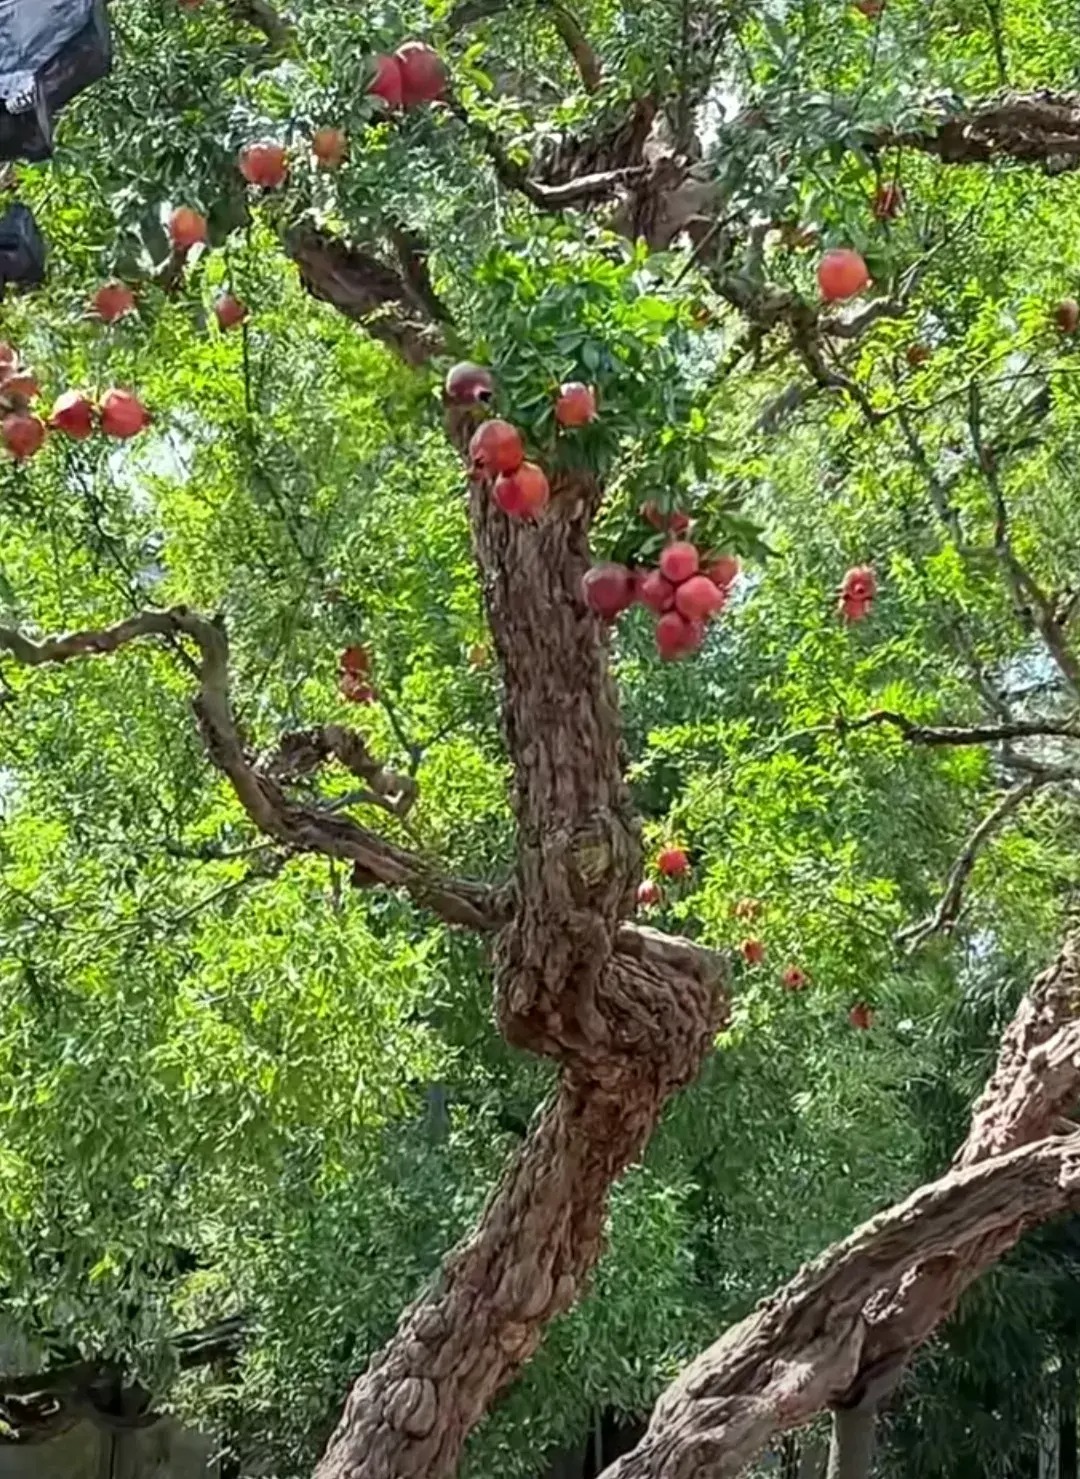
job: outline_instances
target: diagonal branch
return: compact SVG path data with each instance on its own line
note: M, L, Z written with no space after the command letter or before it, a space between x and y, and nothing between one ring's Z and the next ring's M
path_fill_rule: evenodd
M209 757L230 781L236 796L256 828L279 843L299 852L314 852L354 863L370 881L403 888L417 901L450 923L483 930L496 928L507 906L494 889L482 883L446 877L429 861L326 809L290 802L273 776L255 765L241 739L230 704L227 639L222 627L182 607L166 611L145 611L111 627L77 632L35 643L17 631L0 627L0 651L8 651L22 664L34 666L111 653L143 636L188 637L200 649L199 687L195 710Z
M965 887L984 844L1035 791L1061 777L1056 776L1032 775L1011 788L981 820L971 833L951 868L941 898L933 911L926 919L903 928L896 935L897 943L904 943L907 954L911 954L937 932L951 933L959 915Z
M1034 982L1004 1037L996 1073L974 1111L968 1136L950 1172L871 1221L815 1261L687 1367L658 1403L645 1440L605 1473L606 1479L734 1479L776 1435L802 1425L825 1408L855 1407L902 1364L952 1310L960 1294L1028 1230L1074 1205L1080 1193L1080 1133L1049 1139L1080 1090L1077 1013L1080 1008L1080 936L1071 936L1053 965Z

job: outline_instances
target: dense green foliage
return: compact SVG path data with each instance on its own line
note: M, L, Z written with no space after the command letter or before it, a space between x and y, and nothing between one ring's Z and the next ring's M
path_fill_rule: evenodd
M218 0L186 14L168 0L116 0L117 71L67 111L55 160L18 173L53 248L47 287L2 305L2 332L37 370L47 400L70 385L138 387L156 422L132 444L50 442L32 463L0 469L0 620L34 633L110 623L143 606L186 603L228 625L236 706L255 749L307 724L356 722L381 760L415 770L421 796L406 825L369 808L363 820L471 877L506 878L514 856L497 699L457 460L442 430L438 385L452 352L415 371L301 287L280 238L303 220L378 246L397 219L424 235L458 349L495 365L502 401L547 462L587 460L609 480L597 551L654 554L660 540L637 515L644 498L692 512L709 543L740 550L745 575L698 657L661 665L644 611L629 612L612 638L632 783L649 848L679 840L694 864L655 919L716 948L740 943L739 899L761 899L762 966L739 965L734 1023L613 1200L609 1248L587 1301L565 1319L472 1445L471 1474L533 1474L544 1449L580 1437L601 1407L640 1414L682 1362L807 1257L947 1162L1019 990L1052 950L1078 889L1075 788L1040 789L979 854L956 932L904 952L895 933L931 913L963 841L1003 790L1000 756L984 747L921 748L888 726L836 726L880 707L932 724L989 718L976 676L1014 694L1017 713L1064 713L1061 677L1016 613L993 550L994 483L972 440L970 385L979 386L985 440L1019 445L999 460L1015 549L1046 591L1067 592L1080 576L1080 419L1074 342L1052 328L1050 307L1080 279L1080 184L1008 164L965 170L899 150L871 157L859 139L918 119L925 94L1070 84L1080 63L1076 9L1062 0L890 5L875 22L840 0L695 7L692 21L665 0L574 8L605 69L602 90L588 96L545 9L520 5L452 31L443 5L369 8L294 0L294 42L280 55ZM258 836L202 752L181 652L146 643L108 658L30 671L0 659L0 1270L7 1316L55 1361L72 1352L121 1354L184 1410L290 1478L303 1474L345 1387L479 1207L548 1084L548 1069L510 1053L492 1030L486 946L322 861L280 856ZM821 239L794 248L772 231L757 257L736 245L727 269L808 295L822 244L862 247L881 291L909 288L904 311L837 348L862 397L820 391L769 431L759 418L790 381L813 386L782 331L736 360L745 325L683 248L654 254L611 233L607 213L544 215L495 178L479 125L494 129L514 158L622 112L629 97L711 78L705 155L731 221L810 223ZM885 1457L898 1475L1006 1475L1040 1420L1033 1394L1071 1321L1053 1232L981 1289L914 1377ZM388 122L365 92L371 55L416 33L441 45L470 124L438 105ZM168 1337L239 1311L252 1331L235 1371L173 1377ZM166 254L162 215L181 201L210 211L214 245L172 286L148 280ZM280 136L295 152L286 190L247 202L233 160L242 142ZM599 385L600 421L555 446L551 386L578 375ZM372 648L379 704L357 711L337 693L338 652L356 640ZM834 590L847 567L873 561L882 586L870 620L841 622ZM139 312L107 328L84 312L95 286L115 272L139 282ZM350 161L333 176L312 167L305 140L323 122L349 131ZM897 221L876 221L869 205L881 170L901 177L909 205ZM209 309L224 284L252 307L243 330L221 334ZM871 1032L848 1026L854 1001L875 1008ZM1004 1369L1027 1373L997 1417ZM803 992L780 985L789 964L810 975ZM917 369L904 354L918 340L934 351ZM934 507L944 480L955 526Z

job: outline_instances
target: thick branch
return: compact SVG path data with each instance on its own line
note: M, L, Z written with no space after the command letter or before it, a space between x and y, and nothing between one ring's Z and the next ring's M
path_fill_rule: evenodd
M433 316L435 299L417 241L401 231L395 241L404 265L404 276L370 254L320 231L307 227L294 230L288 238L288 252L296 263L304 285L313 296L327 302L393 349L407 363L420 367L445 349L443 330ZM445 323L446 312L440 312L439 319Z
M996 1073L974 1111L969 1134L950 1173L869 1222L805 1269L687 1368L659 1402L643 1444L605 1473L611 1479L713 1479L737 1475L776 1434L800 1426L824 1408L854 1407L877 1390L949 1313L963 1290L1016 1242L1023 1232L1071 1206L1080 1192L1080 1133L1047 1140L1080 1090L1077 1011L1080 1007L1080 939L1070 937L1054 965L1036 979L1004 1037Z
M909 147L937 155L943 162L953 164L980 164L1003 159L1039 164L1052 173L1075 169L1080 163L1080 96L1043 91L1026 94L1007 93L958 110L940 107L932 110L923 128L900 130L881 128L867 141L878 148Z

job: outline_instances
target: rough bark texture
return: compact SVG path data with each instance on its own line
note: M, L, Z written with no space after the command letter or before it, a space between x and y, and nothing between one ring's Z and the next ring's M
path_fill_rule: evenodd
M1074 1017L1080 1007L1080 935L1068 939L1054 965L1036 980L1005 1034L995 1075L973 1111L971 1128L951 1170L825 1253L685 1369L660 1400L641 1446L608 1470L608 1479L719 1479L738 1474L767 1443L826 1408L854 1408L891 1376L949 1313L965 1288L1015 1244L1025 1231L1073 1206L1080 1191L1080 1132L1060 1117L1080 1091L1080 1042Z
M600 1254L608 1191L618 1175L644 1148L669 1095L696 1075L721 1019L717 975L700 958L640 931L631 943L622 930L640 874L640 832L622 775L617 699L608 670L605 630L580 597L581 578L589 563L588 531L601 491L586 475L555 479L549 509L536 524L511 520L496 508L486 485L473 485L470 511L475 547L504 681L504 723L513 769L519 859L514 913L496 943L496 1009L506 1040L561 1064L560 1084L513 1162L470 1239L448 1259L433 1291L407 1312L394 1338L356 1384L315 1479L395 1479L405 1475L448 1476L455 1471L465 1437L536 1347L548 1321L571 1306ZM464 412L451 428L459 446L467 442L472 422Z

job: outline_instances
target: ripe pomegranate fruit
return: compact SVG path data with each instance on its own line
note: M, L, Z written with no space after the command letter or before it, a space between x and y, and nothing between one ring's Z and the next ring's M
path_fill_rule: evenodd
M380 98L388 107L395 108L403 105L403 77L401 65L396 56L378 55L374 60L375 69L373 78L367 89L368 94Z
M822 298L828 302L851 298L864 289L871 281L865 262L859 253L847 248L838 248L826 252L818 267L818 282Z
M370 668L370 655L367 649L361 645L352 645L342 652L339 661L340 670L357 675L366 675Z
M557 422L564 427L575 427L583 425L593 420L597 414L595 393L590 387L580 382L567 382L561 386L555 402L554 413Z
M248 310L241 301L231 294L225 292L215 301L214 311L219 326L224 332L238 325L246 318Z
M402 98L405 108L436 100L443 94L447 79L446 68L438 53L425 43L413 41L403 44L394 54L400 68L402 83Z
M699 647L704 637L704 623L687 620L676 611L669 611L660 617L655 628L655 639L660 658L669 661L688 655Z
M636 897L638 906L644 908L652 907L661 902L662 894L660 886L653 880L644 880L638 887Z
M25 402L36 398L39 393L39 386L35 376L27 370L15 370L0 376L0 394L10 401Z
M634 588L633 578L629 570L621 564L610 562L597 565L586 571L582 579L582 596L588 606L605 620L612 621L632 603Z
M750 920L756 918L762 912L763 906L760 900L753 898L743 898L736 903L733 911L736 918L742 920Z
M751 937L743 940L739 947L745 961L750 965L758 965L764 960L765 952L764 943L759 939Z
M549 500L549 483L541 468L533 463L524 460L515 471L500 474L494 485L493 496L498 506L510 516L523 519L535 518L543 511Z
M92 301L93 312L104 322L111 323L135 309L135 296L130 288L119 282L110 282L99 288Z
M873 213L878 220L894 219L905 207L905 195L898 181L880 184L875 194L873 204Z
M865 1003L860 1002L852 1006L848 1015L849 1025L858 1030L868 1030L873 1026L874 1014L871 1008Z
M205 218L197 211L189 207L182 206L174 210L169 220L168 229L169 235L174 247L179 251L185 251L197 244L207 242L207 224Z
M327 169L338 169L346 158L348 146L347 137L343 130L332 127L324 127L317 130L312 137L312 151L320 167Z
M659 561L659 568L664 577L677 586L698 572L700 561L699 553L692 544L682 541L677 541L667 546L662 552Z
M522 465L524 458L524 449L521 437L516 428L506 421L495 418L484 422L473 435L469 445L469 455L473 470L478 476L489 477L499 473L515 472Z
M697 573L679 585L675 592L675 609L689 621L704 621L723 608L726 598L724 593L707 575Z
M705 573L714 584L721 589L727 591L737 578L741 568L739 559L735 556L728 554L723 554L716 556L706 556L703 562Z
M122 389L110 389L102 399L100 420L102 430L106 435L122 439L134 437L148 425L151 419L147 410L133 393Z
M75 439L84 440L93 433L95 409L91 400L81 392L71 389L61 395L55 402L49 424L50 428L61 432Z
M494 394L495 386L494 377L488 368L469 362L461 362L453 366L447 374L444 390L448 402L461 405L490 402Z
M877 589L876 575L872 568L868 566L850 568L842 579L841 590L842 595L853 599L869 601L875 596Z
M791 965L782 973L782 983L787 990L801 990L806 986L808 978L805 973L797 966Z
M1054 316L1057 327L1065 334L1074 334L1080 324L1080 304L1075 298L1065 298L1057 305Z
M674 606L675 594L675 587L657 570L648 573L639 583L637 589L638 599L646 606L658 614L671 610Z
M26 461L39 450L45 439L46 427L38 416L22 412L12 412L4 417L0 423L0 435L6 447L17 461Z
M240 172L249 184L263 188L276 188L286 180L288 170L286 149L281 145L270 141L260 141L246 146L241 150L238 161Z
M656 864L657 869L663 876L671 878L683 878L690 872L690 864L687 854L682 848L675 846L668 846L661 850L657 857Z

